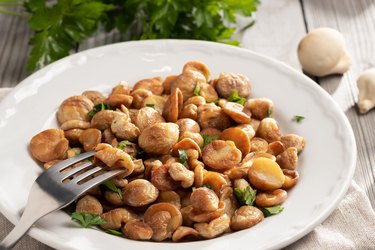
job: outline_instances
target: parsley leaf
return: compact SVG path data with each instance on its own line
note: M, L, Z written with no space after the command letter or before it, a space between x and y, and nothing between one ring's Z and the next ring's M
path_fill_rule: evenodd
M118 194L121 200L123 198L122 191L122 190L115 185L111 180L108 180L102 183L102 185L106 187L109 190L114 192Z
M200 96L200 91L201 87L199 82L197 82L193 92L194 96Z
M201 150L203 150L205 146L206 146L213 141L218 139L218 135L213 135L211 136L207 134L202 134L203 142L204 142L202 148L201 146Z
M42 67L50 63L68 55L72 49L76 48L76 45L92 35L97 30L98 26L106 11L113 9L113 5L107 4L99 0L58 0L53 6L48 7L46 1L36 0L30 0L25 3L27 9L31 14L28 24L32 28L35 33L29 43L32 48L28 62L27 68L31 71Z
M292 120L293 121L299 123L300 123L306 118L304 116L296 115L295 115Z
M203 187L210 188L208 189L213 189L211 184L207 183L203 184Z
M276 206L266 207L259 207L259 208L263 213L265 217L267 217L281 213L284 209L283 207L279 205L274 205Z
M100 111L105 110L112 109L112 107L108 104L102 103L100 103L96 105L86 114L91 118L97 113Z
M227 0L223 1L219 0L202 1L178 0L68 0L47 1L43 0L28 0L25 5L29 20L29 25L35 33L29 43L32 49L28 62L28 69L32 71L70 54L86 39L92 36L103 26L108 33L114 30L119 31L121 40L160 39L166 38L177 39L190 39L214 41L235 45L240 43L236 40L231 40L234 33L238 15L249 17L256 11L260 0Z
M71 216L72 220L74 220L80 223L82 227L87 228L93 226L100 225L108 223L104 220L98 215L87 213L83 213L73 212Z
M238 104L244 105L246 101L246 99L242 97L241 98L238 94L238 91L236 90L234 90L228 98L227 100L231 102L240 103Z
M149 107L156 109L155 108L155 104L149 103L147 103L146 106Z
M188 166L187 160L188 162L188 157L185 150L178 149L180 150L178 150L179 155L180 163L184 165L184 166Z
M112 229L107 229L105 232L109 234L111 234L117 236L121 236L122 234L122 232Z
M242 190L238 188L236 188L234 189L234 193L237 199L241 205L253 205L256 197L256 192L258 191L253 189L249 186L246 187L246 188Z

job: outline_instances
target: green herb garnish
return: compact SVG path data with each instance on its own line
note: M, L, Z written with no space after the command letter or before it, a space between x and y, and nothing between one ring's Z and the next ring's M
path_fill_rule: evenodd
M105 232L109 234L111 234L117 236L122 236L122 232L112 229L107 229Z
M120 141L117 146L117 148L120 148L118 149L124 150L126 146L130 146L135 145L135 144L127 140L122 140L124 141Z
M210 103L214 103L215 105L219 105L220 99L219 97L217 100L213 101L207 101L205 102L209 104Z
M273 109L271 108L269 108L268 111L268 117L272 117L273 113Z
M259 208L263 213L265 217L267 217L281 213L284 209L283 207L279 205L274 205L276 206L266 207L259 207Z
M111 180L108 180L102 183L102 185L106 187L109 190L114 192L118 194L121 200L123 198L122 194L122 190L115 185Z
M123 0L59 0L53 1L29 0L25 2L26 8L21 13L0 8L0 12L28 16L28 23L34 34L29 43L31 47L31 54L28 61L28 69L32 71L68 55L77 49L82 42L93 36L104 27L106 32L118 31L123 39L134 40L173 38L215 41L235 45L240 43L236 40L231 40L233 35L236 30L235 26L239 16L251 17L256 10L260 0L238 0L222 1L218 0L202 1L160 0L156 1L150 0L139 1Z
M184 165L184 166L188 166L187 160L188 162L188 157L185 150L178 149L180 150L178 150L179 155L180 163Z
M241 98L238 94L238 91L236 90L234 90L228 98L227 100L231 102L240 103L238 104L244 105L246 101L246 99L242 97Z
M203 187L210 188L208 189L213 189L211 184L207 183L203 184Z
M74 220L80 223L82 227L87 228L93 226L106 224L107 222L104 220L98 215L87 213L83 213L73 212L71 216L72 220Z
M199 82L197 82L193 92L194 96L200 96L200 91L201 87Z
M299 123L300 123L306 118L304 116L296 115L295 115L292 120L293 121Z
M201 146L201 150L203 150L205 146L206 146L213 141L218 139L218 135L211 135L213 136L206 134L202 134L203 142L204 142L202 148Z
M253 205L256 197L256 192L258 191L253 189L249 186L246 187L246 188L242 190L238 188L236 188L234 189L234 193L237 199L241 205Z
M100 103L96 105L86 114L91 118L97 113L100 111L105 110L109 110L113 108L108 104L102 103Z
M146 106L149 107L156 109L155 108L155 104L149 103L147 103Z

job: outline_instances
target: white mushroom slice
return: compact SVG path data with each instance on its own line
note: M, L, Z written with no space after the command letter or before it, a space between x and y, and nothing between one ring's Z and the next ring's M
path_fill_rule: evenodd
M324 28L318 28L308 33L300 42L298 46L298 57L303 69L308 73L317 76L324 76L332 74L342 74L348 71L351 64L351 60L345 48L345 42L341 33L331 28L322 27Z
M365 71L360 75L357 81L358 91L359 89L358 104L359 111L363 114L366 113L370 110L375 107L375 68L373 68Z

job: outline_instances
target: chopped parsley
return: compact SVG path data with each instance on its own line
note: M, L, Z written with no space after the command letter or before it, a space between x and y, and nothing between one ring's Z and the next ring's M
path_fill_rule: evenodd
M218 139L218 135L213 135L211 136L207 134L203 134L201 135L203 139L203 147L202 145L201 150L203 150L205 146L206 146L213 141Z
M258 191L253 189L249 186L246 187L246 188L242 190L238 188L236 188L234 189L234 193L237 199L241 205L253 205L256 197L256 192Z
M124 141L119 142L117 146L117 148L120 148L118 149L125 150L123 149L127 146L131 146L135 145L135 144L127 140L122 140Z
M115 185L111 180L108 180L102 183L102 185L106 187L109 190L114 192L118 194L121 200L123 198L122 194L122 190Z
M199 82L197 82L193 92L194 96L200 96L200 91L201 87Z
M279 205L274 205L276 206L266 207L259 207L259 208L263 213L265 217L267 217L281 213L284 209L283 207Z
M100 103L96 105L86 114L91 118L97 113L100 111L105 110L110 110L113 108L108 104L104 103Z
M155 104L149 103L145 105L148 107L150 107L155 109Z
M188 162L188 157L185 150L178 149L180 150L178 150L179 155L180 163L184 165L184 166L188 166L187 160Z
M227 100L231 102L240 103L238 104L244 105L246 101L246 99L242 97L241 98L238 94L238 91L236 90L234 90L228 98Z
M273 109L271 108L269 108L268 111L268 117L272 117L273 113Z
M106 233L111 234L117 236L121 236L122 234L122 232L112 229L108 229L107 228Z
M300 123L306 118L304 116L296 115L295 115L292 120L293 121L299 123Z

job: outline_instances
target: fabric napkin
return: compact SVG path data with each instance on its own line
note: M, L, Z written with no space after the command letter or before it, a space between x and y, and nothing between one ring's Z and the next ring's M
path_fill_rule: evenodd
M322 249L339 250L352 250L354 249L367 250L375 249L375 213L371 206L369 199L366 195L362 188L358 186L354 180L353 180L349 189L346 195L331 215L321 224L306 236L284 249L285 250L318 250ZM27 236L23 238L14 250L50 250L51 248ZM3 239L11 230L13 226L4 216L0 214L0 239ZM0 88L0 101L11 89L9 88Z

